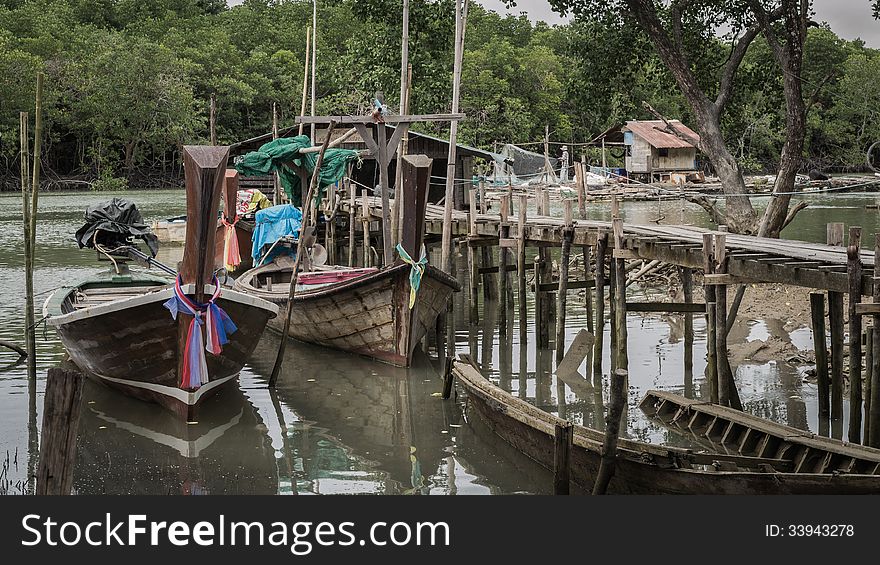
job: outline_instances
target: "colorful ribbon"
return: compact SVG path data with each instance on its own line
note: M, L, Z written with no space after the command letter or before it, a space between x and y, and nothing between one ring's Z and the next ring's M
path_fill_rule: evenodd
M396 247L400 257L403 261L411 266L410 278L411 291L410 295L409 308L412 309L415 303L417 293L419 289L422 277L427 265L427 260L425 247L422 243L420 258L418 262L414 261L399 243Z
M240 218L238 215L232 223L227 222L225 217L221 218L222 223L225 227L224 238L224 262L225 266L228 271L234 271L241 263L240 251L235 226Z
M213 281L215 292L205 305L195 301L184 294L181 287L182 282L179 275L174 286L174 295L163 305L171 312L172 318L176 320L179 312L193 316L188 331L184 353L184 361L181 375L180 388L187 390L195 390L209 381L205 355L205 349L214 355L219 355L222 351L222 346L229 341L228 336L236 331L237 327L223 310L215 302L221 292L219 281L215 275ZM205 347L201 348L202 340L202 325L206 327Z

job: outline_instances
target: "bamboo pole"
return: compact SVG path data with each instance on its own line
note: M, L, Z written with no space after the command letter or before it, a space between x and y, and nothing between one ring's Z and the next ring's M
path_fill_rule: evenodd
M356 189L348 174L345 179L345 184L349 200L349 232L348 267L354 267L356 258L355 238L356 236Z
M399 101L400 112L403 116L408 114L408 71L409 67L408 58L409 32L409 0L403 0L402 15L401 58L400 84ZM402 137L397 151L395 175L395 197L392 209L392 237L395 244L399 241L399 233L400 215L402 210L401 203L403 194L402 188L402 158L406 145Z
M498 301L499 327L500 335L506 336L507 332L507 325L508 297L510 293L510 278L507 269L509 252L507 247L505 247L506 242L509 238L509 232L510 228L509 221L510 199L506 195L502 197L500 211L499 240L499 269L498 286L499 284Z
M309 66L310 68L309 60L311 44L310 42L311 34L311 28L307 28L306 43L304 62L304 70L300 114L300 116L305 116L308 92ZM298 135L303 135L304 123L300 122L298 130Z
M216 97L215 93L211 93L210 98L210 104L209 129L210 143L213 147L217 145L216 122Z
M367 267L371 266L372 262L370 239L370 211L368 194L366 189L362 190L361 211L361 216L363 235L362 241L363 245L363 253L362 257L363 263L362 267Z
M312 33L311 68L311 115L313 118L316 114L316 46L317 24L317 0L312 0L313 6ZM315 146L316 134L316 124L312 122L310 136L311 144ZM331 127L328 131L332 131Z
M31 220L30 167L29 158L30 148L28 128L29 124L29 116L27 112L20 112L20 148L22 203L23 235L25 272L25 320L24 337L26 345L27 369L29 383L36 383L36 353L34 319L34 295L33 282L34 240L31 234Z
M564 222L557 297L557 314L556 337L556 364L561 363L565 353L565 333L568 279L570 254L574 231L572 220L572 202L566 199L564 203Z
M478 265L476 257L476 249L471 238L476 237L475 217L477 212L476 205L476 195L474 190L468 190L469 202L469 228L468 249L469 287L470 294L469 301L469 315L471 324L475 324L478 319L479 282L480 278L478 270Z
M303 254L308 252L303 248L305 229L309 227L310 210L314 204L314 194L318 183L318 179L325 153L330 140L335 123L331 120L328 126L327 133L320 152L319 152L308 190L306 199L303 203L303 219L297 246L296 256L292 271L282 336L271 375L268 384L269 388L274 388L280 373L289 333L291 314L293 308L298 275Z
M861 239L861 227L851 226L849 230L849 244L847 250L848 261L849 295L849 377L850 401L848 439L850 443L861 443L863 389L862 372L862 316L857 313L856 306L861 302L862 294L862 264L860 259Z
M451 269L452 257L452 248L451 244L452 236L452 212L454 204L454 186L456 165L458 122L454 120L450 125L450 132L444 205L444 219L441 244L441 269L448 273ZM452 103L451 112L455 115L459 110L460 90L464 41L469 0L455 0L455 15L456 19Z
M37 73L37 79L35 105L34 140L33 173L30 188L32 192L32 203L30 219L31 227L30 231L32 251L35 251L35 244L37 231L36 227L38 211L38 205L40 185L41 161L42 121L42 107L43 73Z
M527 220L527 215L528 197L522 194L519 198L518 214L517 249L517 261L518 303L521 347L523 347L527 338L527 294L526 269L525 265L526 259L526 245L525 232Z

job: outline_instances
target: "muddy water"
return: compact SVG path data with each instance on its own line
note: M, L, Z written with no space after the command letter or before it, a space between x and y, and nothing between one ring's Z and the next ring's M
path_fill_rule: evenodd
M427 340L428 351L406 370L291 341L278 390L271 392L265 386L279 338L267 333L239 382L211 400L193 424L182 423L153 406L127 398L89 382L85 389L75 476L76 493L100 493L459 494L542 493L550 490L551 475L462 417L461 402L441 402L434 336ZM520 343L520 322L512 315L505 336L497 326L497 304L480 303L480 322L470 326L462 294L457 296L454 314L456 352L469 352L491 377L518 396L579 423L601 428L608 386L570 388L553 376L553 352L535 350L531 302L525 342ZM683 440L648 422L636 405L646 390L656 388L706 397L703 318L695 317L694 375L686 387L683 366L682 319L678 316L628 315L630 372L628 436L653 442L682 445ZM23 364L15 364L17 355L0 349L0 492L8 494L32 493L46 370L64 360L64 352L52 329L38 331L38 381L29 386ZM92 252L79 250L72 238L87 205L110 197L106 193L51 194L41 198L35 279L38 307L53 288L104 269ZM739 365L735 375L747 411L814 432L817 428L816 386L805 381L799 369L780 361ZM19 198L0 196L0 338L21 343L23 287ZM864 226L863 241L871 242L879 223L876 212L863 206L876 200L876 194L810 196L810 205L785 232L785 237L823 241L826 221L841 221ZM699 223L705 220L702 211L674 202L625 203L622 213L628 222ZM183 213L183 193L167 191L131 193L148 221ZM742 339L763 339L772 334L792 341L798 348L811 348L810 329L784 330L778 320L751 320ZM567 315L567 344L586 323L583 299L571 294ZM173 264L181 254L179 246L161 250L160 260ZM591 207L591 218L608 218L607 206Z

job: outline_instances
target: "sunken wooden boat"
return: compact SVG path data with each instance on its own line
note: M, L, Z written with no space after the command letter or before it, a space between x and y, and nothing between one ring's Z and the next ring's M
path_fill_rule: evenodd
M298 340L362 355L399 366L410 366L417 345L429 329L433 327L440 312L446 308L452 293L460 290L461 286L457 279L430 265L425 266L413 303L410 308L412 266L399 258L395 263L380 269L339 267L314 268L300 273L297 279L288 336ZM407 207L401 226L401 246L410 258L417 258L423 250L422 242L428 178L431 160L423 156L406 156L405 161L403 192L405 201L414 203L412 207ZM269 328L283 333L293 268L292 264L276 261L246 272L234 282L235 289L278 305L283 314L269 323Z
M712 452L704 452L652 444L619 438L616 470L608 488L608 493L627 494L868 494L880 492L880 477L867 470L857 473L848 473L818 466L805 467L784 453L782 457L758 457ZM553 469L555 426L568 422L511 395L488 381L477 368L467 362L454 361L453 373L458 383L467 393L469 412L480 418L494 433L546 468ZM574 424L571 458L571 480L587 492L591 491L599 469L604 437L603 432Z
M640 404L641 410L651 418L669 429L683 434L703 447L721 453L791 460L795 473L839 474L843 476L876 475L880 472L880 449L844 442L774 422L724 406L687 398L667 392L652 390L647 392Z
M45 302L44 309L48 324L54 326L73 362L108 385L138 398L157 402L188 418L202 400L223 385L234 380L254 349L269 320L277 315L277 307L272 303L222 287L214 274L213 251L218 201L229 148L186 146L184 153L188 205L187 244L177 278L173 279L127 268L126 257L141 256L151 265L159 265L152 258L137 251L130 242L132 225L142 226L136 206L125 206L131 219L126 222L119 218L87 224L84 228L93 247L115 266L111 270L60 288ZM193 323L196 311L200 321ZM140 237L147 239L139 226Z

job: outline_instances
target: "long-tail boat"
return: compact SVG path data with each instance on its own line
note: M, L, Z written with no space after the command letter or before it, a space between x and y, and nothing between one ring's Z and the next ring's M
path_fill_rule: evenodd
M400 366L409 366L416 346L446 306L452 293L461 289L460 283L448 274L427 264L422 243L431 158L419 155L404 157L403 199L407 203L401 227L400 258L394 263L379 269L338 267L299 273L288 335L298 340L359 354ZM277 304L283 310L287 308L293 267L282 261L275 261L246 272L234 282L235 289ZM283 331L284 313L268 324L272 330Z
M668 392L649 390L640 403L641 410L647 415L669 429L683 434L705 448L721 453L761 457L783 458L792 461L794 472L801 473L843 474L847 476L860 475L876 475L880 470L880 449L844 442L774 422L731 408L698 400L690 399Z
M620 437L616 459L616 469L607 491L622 494L866 494L880 492L880 475L875 475L876 465L853 465L848 472L840 465L803 465L795 453L768 451L764 457L701 451L651 444ZM452 374L467 394L468 409L483 421L497 435L546 468L553 469L555 426L568 422L540 409L492 384L470 362L454 361ZM602 455L604 432L574 424L573 429L573 445L570 455L572 481L580 488L590 492L597 475Z
M158 263L129 243L132 231L117 220L91 225L88 230L91 246L113 264L113 269L60 288L51 295L44 306L47 323L55 327L73 362L108 385L136 397L157 402L186 417L190 417L198 403L219 387L234 380L254 349L269 320L277 314L277 307L269 302L222 287L214 273L214 242L220 191L223 187L228 147L184 146L184 158L188 215L186 245L183 259L175 279L129 269L125 259L139 256L152 266Z

